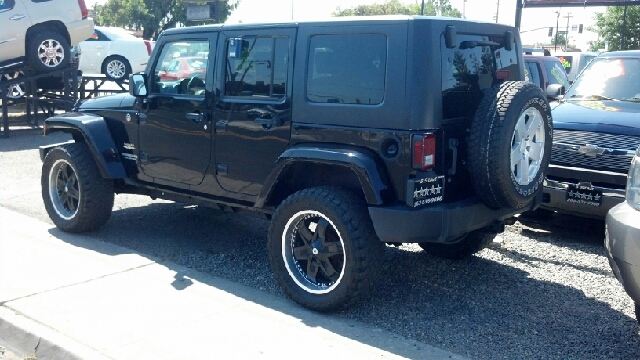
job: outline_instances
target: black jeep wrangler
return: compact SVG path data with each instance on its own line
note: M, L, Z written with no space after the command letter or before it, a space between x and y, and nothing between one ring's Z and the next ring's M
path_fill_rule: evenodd
M551 148L552 122L545 94L535 85L525 82L521 44L515 27L445 18L402 16L298 23L222 25L170 29L160 36L145 73L130 76L130 93L93 99L78 104L74 112L46 119L44 134L61 131L73 134L73 142L43 147L42 195L48 212L56 227L69 232L91 231L104 225L110 216L115 193L131 193L223 209L258 214L272 220L267 243L272 270L289 297L311 309L326 311L352 304L372 290L378 277L385 244L418 243L429 254L456 259L481 251L504 226L504 220L538 206Z

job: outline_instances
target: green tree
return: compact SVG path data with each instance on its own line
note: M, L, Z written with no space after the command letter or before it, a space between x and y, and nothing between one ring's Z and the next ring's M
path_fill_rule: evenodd
M420 14L421 4L417 1L413 4L404 4L397 0L386 0L383 4L376 3L369 5L359 5L355 7L346 9L337 8L332 14L334 16L361 16L384 15L416 15ZM452 7L449 0L425 0L424 15L437 15L439 9L442 16L456 17L461 18L463 14L457 9Z
M124 27L139 30L143 30L143 38L148 39L156 39L163 30L174 27L179 23L190 25L193 23L198 24L213 23L213 21L207 21L191 22L186 20L186 8L185 3L181 0L108 0L103 6L95 6L95 23L104 26L113 26ZM240 0L229 0L227 1L220 1L220 22L224 22L231 12L237 8Z
M588 30L597 32L599 40L589 42L590 50L593 51L604 48L604 42L608 40L609 46L609 50L613 51L617 50L621 50L621 36L623 28L624 6L609 6L604 13L596 13L595 17L596 23L595 27L590 27ZM640 49L640 6L627 6L625 38L625 50L634 49Z

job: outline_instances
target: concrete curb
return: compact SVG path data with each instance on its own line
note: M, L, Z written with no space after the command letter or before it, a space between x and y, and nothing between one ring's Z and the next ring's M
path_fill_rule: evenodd
M0 344L9 351L22 357L23 356L35 355L38 360L83 360L90 359L103 360L112 359L86 346L45 326L7 307L3 304L0 308Z

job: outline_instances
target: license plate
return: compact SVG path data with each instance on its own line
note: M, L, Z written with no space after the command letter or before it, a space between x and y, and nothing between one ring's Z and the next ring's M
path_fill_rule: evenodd
M590 205L596 207L601 206L602 200L602 193L601 191L586 187L580 187L570 184L566 192L566 201L579 204L583 204Z
M413 199L414 207L442 202L444 193L444 176L437 176L428 178L416 179L414 182L414 186Z

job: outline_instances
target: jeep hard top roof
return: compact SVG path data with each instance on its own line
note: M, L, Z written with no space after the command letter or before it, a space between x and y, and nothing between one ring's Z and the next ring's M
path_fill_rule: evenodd
M482 27L485 29L491 29L491 33L497 34L496 30L502 31L511 30L513 31L517 29L511 26L489 22L470 20L450 17L432 16L387 15L382 16L364 16L334 17L323 20L271 22L255 23L221 24L206 25L168 29L162 32L163 35L185 34L197 32L199 33L209 30L213 31L228 30L237 30L255 28L260 28L314 26L320 26L327 25L336 26L337 24L344 25L407 23L411 21L421 22L428 22L433 24L450 25L454 25L460 27L458 31L470 31L471 27L475 28L473 32L479 31L476 27Z

